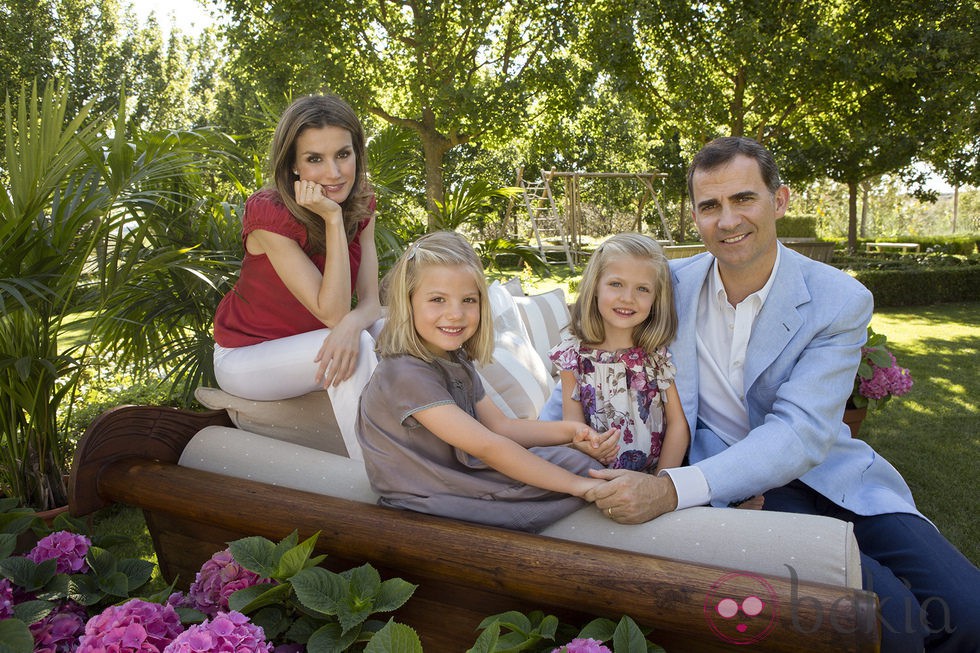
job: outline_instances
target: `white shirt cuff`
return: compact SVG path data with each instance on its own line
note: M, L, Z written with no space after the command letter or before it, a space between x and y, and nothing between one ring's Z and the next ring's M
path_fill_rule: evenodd
M677 494L678 510L696 506L707 505L710 501L710 490L702 471L697 466L687 466L663 470L659 475L668 475L673 483Z

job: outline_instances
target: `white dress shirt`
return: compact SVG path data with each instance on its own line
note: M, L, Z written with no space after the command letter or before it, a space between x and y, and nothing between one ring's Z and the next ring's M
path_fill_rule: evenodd
M750 429L744 391L744 367L746 352L754 323L771 289L779 264L781 254L777 248L777 257L771 273L765 285L734 306L730 304L715 261L699 296L697 319L698 389L698 420L703 428L709 429L730 445L744 438ZM678 499L678 509L711 503L711 491L701 470L696 465L665 470L675 485Z

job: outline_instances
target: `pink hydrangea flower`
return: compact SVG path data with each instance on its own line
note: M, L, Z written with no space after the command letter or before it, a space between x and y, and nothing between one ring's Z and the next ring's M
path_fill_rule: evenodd
M62 603L42 619L29 625L29 629L34 639L34 653L74 653L79 645L79 638L84 632L87 615L85 608L76 602L68 600Z
M901 396L909 392L913 383L909 370L898 366L895 357L889 352L891 367L879 367L872 364L872 376L868 378L862 378L860 382L859 391L862 395L870 399L879 400L891 395Z
M5 578L0 578L0 620L4 620L13 616L14 598L13 586L11 585L10 581Z
M257 584L261 579L258 575L240 566L234 559L230 551L226 549L215 554L202 567L189 589L188 598L196 609L212 617L219 611L229 610L228 599L235 591Z
M564 646L553 650L552 653L612 653L610 649L604 646L601 641L589 638L576 638Z
M134 598L124 604L107 608L101 613L91 618L85 625L85 634L81 637L77 653L159 653L179 635L183 630L179 617L172 606L153 603Z
M190 627L186 631L179 635L164 649L163 653L271 653L274 647L266 641L263 629L251 623L247 617L239 612L220 612L211 619Z
M71 533L67 531L57 531L42 538L38 543L25 557L31 560L37 564L53 558L57 560L57 573L83 573L87 568L85 557L91 545L90 540L84 536Z

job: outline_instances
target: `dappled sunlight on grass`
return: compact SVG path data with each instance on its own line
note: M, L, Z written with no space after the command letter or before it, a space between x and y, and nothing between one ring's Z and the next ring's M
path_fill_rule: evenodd
M908 395L891 400L882 410L870 413L862 426L861 436L902 473L910 487L920 510L974 563L980 563L980 522L975 517L980 501L977 490L980 480L980 378L977 362L980 351L980 303L962 303L922 307L882 310L875 313L871 323L875 331L884 334L900 365L910 369L915 384Z

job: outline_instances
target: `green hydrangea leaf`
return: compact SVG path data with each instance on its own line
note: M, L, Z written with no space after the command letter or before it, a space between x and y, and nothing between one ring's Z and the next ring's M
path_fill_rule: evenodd
M388 612L393 611L399 608L407 602L417 588L417 585L407 582L400 578L394 578L383 581L376 595L374 602L374 610L377 612Z
M28 624L33 623L47 616L55 607L55 603L44 600L30 600L17 604L14 608L14 617Z
M624 616L620 621L616 628L613 638L613 647L616 653L647 653L648 649L648 643L644 634L633 620L629 616Z
M184 607L174 607L175 611L178 615L180 621L185 627L194 624L202 623L207 617L204 613L192 608Z
M114 597L125 598L129 598L129 579L124 573L117 571L111 574L102 575L98 579L98 586L100 590L106 594Z
M282 553L276 570L273 577L281 581L290 578L300 571L310 566L308 563L318 536L318 533L303 542L290 548Z
M0 533L0 560L7 558L14 552L17 542L17 535L10 533Z
M288 598L292 590L288 584L280 584L262 583L235 591L229 597L229 607L233 610L246 614L253 612L260 608L281 603Z
M274 640L278 639L280 635L288 630L290 626L290 616L286 609L281 605L265 606L253 614L248 615L252 623L261 627L267 640Z
M357 639L359 631L344 633L338 623L330 623L316 630L310 637L306 645L306 653L341 653L347 650Z
M56 568L56 560L50 559L37 564L25 557L18 556L0 560L0 574L8 578L12 583L21 587L29 592L34 592L44 587L57 575Z
M17 619L7 619L0 622L0 653L32 653L34 646L34 641L27 624Z
M258 536L252 536L235 541L230 544L229 548L236 562L246 569L255 573L264 578L272 578L278 566L278 561L282 554L287 548L278 549L276 544L265 538Z
M532 629L532 624L527 615L517 611L510 611L496 615L493 615L486 618L481 622L479 628L485 628L494 623L498 623L500 627L524 634L529 633Z
M891 358L888 352L882 349L873 349L866 352L866 357L876 366L886 368L890 367L892 363Z
M99 547L91 546L86 556L86 561L91 569L90 573L98 577L111 575L117 572L118 568L116 557L110 552Z
M384 627L373 636L364 649L365 653L421 653L423 649L417 633L411 627L390 620Z
M345 632L363 624L374 613L373 599L369 598L359 597L352 592L337 605L337 617Z
M155 565L151 562L144 560L131 558L123 559L118 562L118 570L127 577L128 589L130 593L146 584L152 576Z
M588 623L580 632L578 637L583 638L589 638L604 642L612 639L616 629L617 624L611 620L604 618L598 618Z
M88 606L96 604L104 598L106 593L100 587L100 580L96 577L88 574L72 576L67 593L67 597L83 605Z
M465 652L468 653L494 653L497 649L497 644L499 640L500 630L500 625L495 622L488 625L481 633L472 647Z
M286 632L287 641L305 644L316 630L323 625L322 621L316 619L310 616L304 615L294 621Z
M350 585L346 578L340 575L319 567L311 567L300 572L290 579L289 583L293 588L299 601L305 608L321 615L330 616L335 616L342 601L346 600L350 591Z
M287 551L297 546L298 542L298 531L296 529L277 543L274 543L275 558L278 560Z
M350 594L359 601L370 602L373 604L375 596L379 593L381 586L381 579L379 573L370 565L366 564L350 570L343 575L348 578L350 585Z

